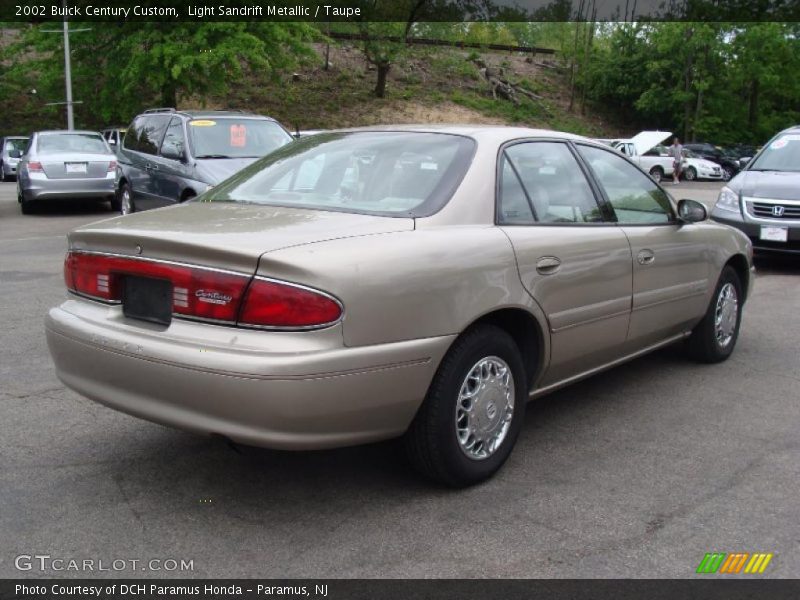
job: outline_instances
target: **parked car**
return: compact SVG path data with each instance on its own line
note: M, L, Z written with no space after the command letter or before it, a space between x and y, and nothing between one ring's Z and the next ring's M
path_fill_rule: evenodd
M672 176L674 171L673 162L671 158L652 151L654 147L670 136L672 132L664 131L643 131L632 138L612 141L611 146L628 157L651 176L656 182L660 182L664 177Z
M722 179L726 181L730 180L741 168L739 157L735 157L728 153L723 148L707 143L688 143L683 146L695 154L694 155L719 165L721 168Z
M693 181L702 179L709 180L724 180L725 178L722 168L719 164L703 158L689 149L684 149L683 153L682 170L681 176L688 181Z
M116 154L119 154L127 128L118 126L114 127L109 127L102 130L101 133L109 145Z
M468 485L491 476L505 462L523 425L526 401L675 341L685 341L692 356L707 363L727 360L736 345L742 308L751 287L751 245L743 233L707 220L704 205L691 200L676 202L631 161L609 148L572 134L522 128L433 126L339 131L314 135L278 150L194 200L166 210L109 219L70 232L64 273L70 297L46 316L47 339L59 378L69 387L98 402L142 418L198 432L216 433L239 443L294 450L343 446L402 436L412 462L427 476L450 485Z
M139 210L183 202L204 192L253 162L295 139L276 121L268 117L237 111L178 111L171 109L150 109L135 118L124 137L119 155L120 169L119 184L115 208L125 215Z
M9 181L16 177L17 169L19 160L24 153L29 138L24 136L9 136L0 138L0 179L5 182Z
M114 198L117 161L109 146L97 131L42 131L33 134L25 154L19 161L17 183L17 194L22 213L28 214L34 210L36 203L42 200L95 199L100 200L110 200Z
M716 221L730 225L744 232L751 240L755 250L762 253L800 255L800 126L795 126L779 133L767 143L739 174L732 179L720 192L718 200L712 212L712 218Z

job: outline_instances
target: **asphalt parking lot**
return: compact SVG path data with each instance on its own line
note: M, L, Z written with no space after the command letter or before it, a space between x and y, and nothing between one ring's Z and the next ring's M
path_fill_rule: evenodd
M746 306L738 349L728 362L710 367L685 361L680 346L669 348L546 397L529 406L525 427L510 461L495 479L469 490L449 491L425 484L396 457L393 443L325 452L289 453L250 449L237 452L222 441L164 428L103 408L65 389L54 375L44 338L42 316L65 296L61 274L66 232L74 226L110 216L106 208L91 204L52 206L31 217L20 215L13 182L0 186L0 576L410 577L691 577L706 552L774 552L765 577L796 577L800 570L800 435L800 261L759 261L755 292ZM14 557L35 554L74 560L192 560L191 572L124 570L100 572L17 571ZM713 203L719 183L668 185L672 194Z

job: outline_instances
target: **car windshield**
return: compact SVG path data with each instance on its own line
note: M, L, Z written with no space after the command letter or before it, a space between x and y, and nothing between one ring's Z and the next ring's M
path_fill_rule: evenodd
M84 153L105 154L110 152L102 137L98 134L63 133L65 134L44 134L39 136L37 148L37 152L41 154L52 154L76 152L79 153Z
M202 197L204 201L239 202L397 216L422 216L436 212L449 198L467 171L475 142L469 138L450 134L405 132L338 132L310 136L280 150L249 167Z
M11 138L6 140L5 147L5 151L9 152L13 150L18 150L22 152L25 150L28 140L27 138Z
M800 134L796 133L786 134L772 141L752 163L749 170L758 171L783 171L796 172L800 171Z
M262 157L292 141L293 137L274 121L264 119L217 117L213 118L194 119L188 123L190 142L195 158L257 158Z

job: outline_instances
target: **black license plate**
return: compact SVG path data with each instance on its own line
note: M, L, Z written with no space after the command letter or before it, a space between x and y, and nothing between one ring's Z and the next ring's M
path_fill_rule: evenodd
M126 317L148 321L164 325L170 325L172 314L172 298L173 294L171 282L165 280L132 276L126 276L124 280L122 305L123 313Z

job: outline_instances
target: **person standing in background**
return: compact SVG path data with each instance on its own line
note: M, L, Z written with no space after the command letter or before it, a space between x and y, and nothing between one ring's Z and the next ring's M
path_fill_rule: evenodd
M673 184L677 185L679 182L681 172L681 168L683 156L683 147L678 137L677 136L673 138L673 143L669 148L669 153L673 158Z

